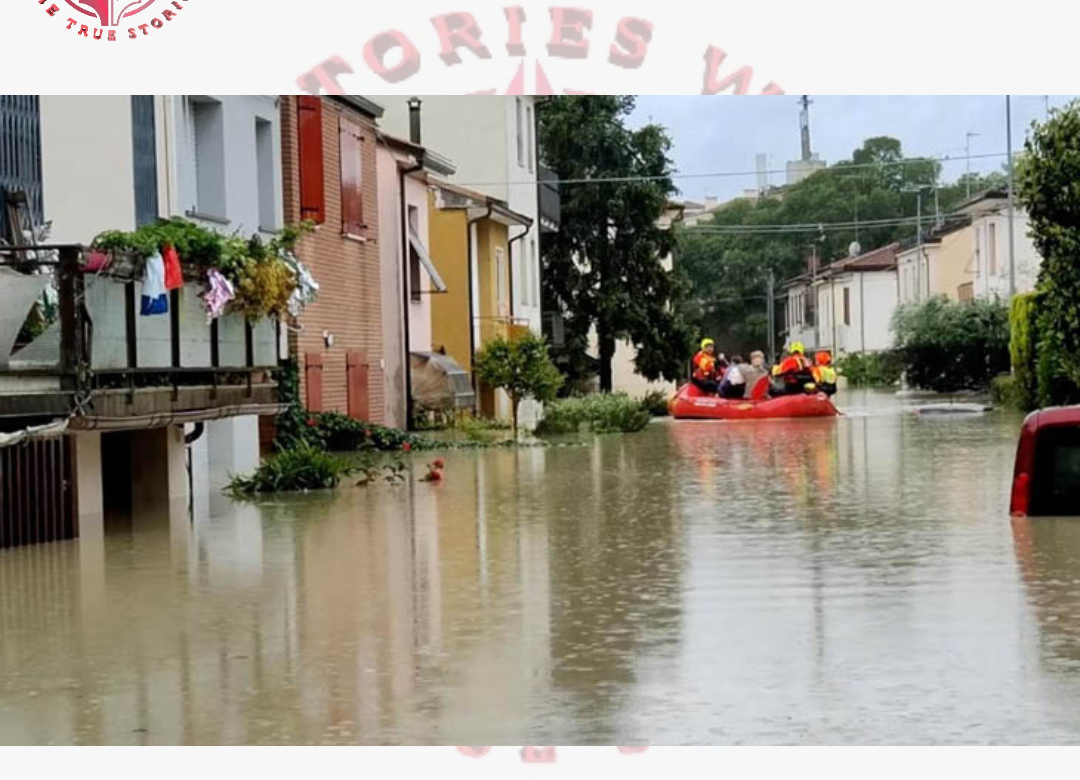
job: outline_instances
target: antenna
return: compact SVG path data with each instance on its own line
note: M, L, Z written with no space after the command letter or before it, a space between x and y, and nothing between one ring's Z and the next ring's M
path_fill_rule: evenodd
M809 118L809 108L812 102L808 95L803 95L800 100L801 108L800 117L800 121L802 148L802 160L807 162L811 160L812 155L811 148L811 142Z

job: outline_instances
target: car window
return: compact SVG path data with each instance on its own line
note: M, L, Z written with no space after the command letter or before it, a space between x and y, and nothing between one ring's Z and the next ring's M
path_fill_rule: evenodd
M1037 442L1035 479L1033 487L1032 503L1036 514L1047 516L1080 515L1080 428L1071 427L1045 429L1039 433Z

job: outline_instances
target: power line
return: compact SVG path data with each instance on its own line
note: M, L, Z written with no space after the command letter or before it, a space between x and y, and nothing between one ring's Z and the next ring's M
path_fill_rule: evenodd
M799 223L785 224L780 223L768 224L719 225L715 224L688 226L682 228L683 232L706 234L765 234L836 231L841 231L880 227L897 227L916 224L919 217L898 217L889 219L842 222ZM968 215L958 214L956 215L942 215L942 222L964 222L971 221ZM1026 217L1016 214L1012 219L1022 221Z
M513 181L450 182L457 186L466 187L523 186L535 186L539 184L556 185L572 185L625 183L672 180L719 178L756 177L761 173L772 175L786 174L787 170L775 170L763 171L730 171L699 173L675 173L666 175L586 178L570 179L528 179ZM921 164L931 162L946 163L1007 157L1007 153L986 153L976 155L909 158L892 162L876 163L851 163L820 169L824 171L846 171L862 169L880 169Z

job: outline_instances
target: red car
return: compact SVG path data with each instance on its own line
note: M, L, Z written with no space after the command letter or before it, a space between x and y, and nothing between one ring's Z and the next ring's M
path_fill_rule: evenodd
M1017 452L1011 501L1011 514L1016 517L1035 516L1080 516L1080 406L1045 409L1030 414L1024 422Z

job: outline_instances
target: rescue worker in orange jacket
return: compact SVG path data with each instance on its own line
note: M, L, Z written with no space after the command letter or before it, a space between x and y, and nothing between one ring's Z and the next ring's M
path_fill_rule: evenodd
M716 394L719 385L718 380L718 364L715 347L715 341L707 338L702 341L700 350L693 358L693 371L691 379L694 385L704 392L711 395Z
M773 377L778 380L778 386L775 391L778 394L796 394L816 391L816 383L812 363L805 357L805 348L802 343L796 342L791 345L788 357L773 369Z
M832 361L831 354L827 351L818 351L815 355L815 364L813 368L814 377L819 389L830 397L836 394L837 390L837 372L832 366Z

